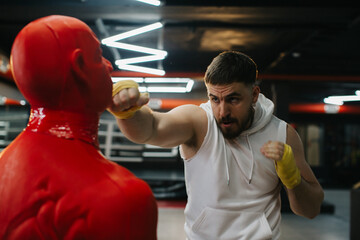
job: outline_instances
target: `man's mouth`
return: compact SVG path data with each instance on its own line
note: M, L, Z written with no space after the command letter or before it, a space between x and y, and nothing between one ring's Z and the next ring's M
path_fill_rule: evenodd
M221 123L222 126L226 127L226 128L231 126L234 122L233 120L222 120Z

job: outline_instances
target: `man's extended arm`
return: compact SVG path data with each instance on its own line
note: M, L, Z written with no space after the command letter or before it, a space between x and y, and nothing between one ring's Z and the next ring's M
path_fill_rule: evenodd
M203 124L203 120L206 120L206 113L196 105L186 105L178 107L168 112L163 113L152 111L149 107L145 105L148 101L148 96L140 94L137 87L127 87L113 94L113 104L109 109L116 117L118 125L123 134L130 140L137 143L146 143L163 147L173 147L185 143L195 137L197 132L202 129L206 129L207 125ZM141 107L125 118L121 119L118 116L127 111L135 107Z

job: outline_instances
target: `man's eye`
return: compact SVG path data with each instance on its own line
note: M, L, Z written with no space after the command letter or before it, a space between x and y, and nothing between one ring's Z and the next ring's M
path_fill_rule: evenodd
M219 101L218 98L213 98L215 97L211 98L212 101L216 103Z
M230 98L229 101L231 103L237 103L241 100L239 98L233 97L234 98Z

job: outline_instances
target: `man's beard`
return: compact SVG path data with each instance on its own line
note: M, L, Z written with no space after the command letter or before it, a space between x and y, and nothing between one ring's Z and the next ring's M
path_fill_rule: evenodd
M251 125L253 121L255 109L250 105L247 115L240 123L237 119L229 117L222 118L218 121L219 120L216 121L218 126L226 139L233 139L237 137L244 131L248 129ZM233 130L229 128L222 128L221 125L223 123L231 123L237 128Z

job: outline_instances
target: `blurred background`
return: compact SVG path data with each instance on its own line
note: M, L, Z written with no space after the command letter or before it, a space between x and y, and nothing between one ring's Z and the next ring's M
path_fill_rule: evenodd
M303 141L306 158L327 194L321 212L328 217L323 224L325 228L334 225L343 228L334 238L323 239L350 239L350 224L360 224L351 220L351 194L353 186L360 181L360 10L355 1L292 1L200 0L196 1L184 0L141 1L131 0L32 0L0 0L0 151L6 147L22 130L27 124L30 107L16 87L11 75L9 62L11 47L16 34L29 22L40 17L56 14L76 17L88 24L102 42L103 55L114 65L113 81L131 78L138 82L142 91L150 92L151 98L149 105L158 111L167 111L182 104L199 104L207 100L206 91L202 79L207 66L216 55L225 50L239 50L251 56L259 67L259 83L263 93L275 102L275 115L292 124L298 131ZM118 129L113 117L105 111L101 117L99 132L101 150L108 159L128 168L150 185L162 208L175 207L180 213L162 211L159 233L165 239L178 239L167 234L169 219L180 214L180 223L186 195L182 161L176 148L167 149L146 145L133 144L126 139ZM283 198L283 212L289 212L286 198Z

